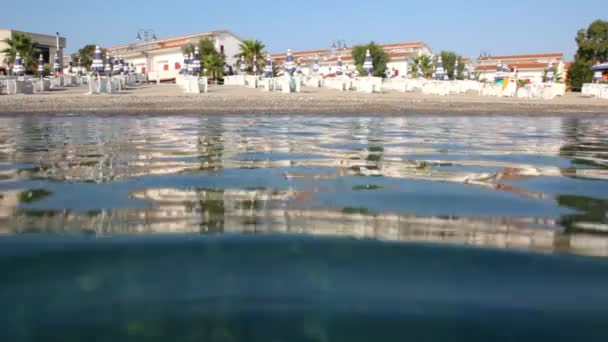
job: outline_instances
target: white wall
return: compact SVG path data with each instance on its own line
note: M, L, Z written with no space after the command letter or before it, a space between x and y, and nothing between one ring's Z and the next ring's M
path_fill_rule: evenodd
M216 38L216 50L220 53L220 45L224 45L224 53L226 57L226 64L232 65L237 62L233 55L240 53L239 45L241 41L233 35L223 32Z

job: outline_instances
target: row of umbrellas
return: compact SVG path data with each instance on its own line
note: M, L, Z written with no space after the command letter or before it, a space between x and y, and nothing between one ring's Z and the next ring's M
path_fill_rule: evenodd
M16 54L14 63L12 71L15 76L25 76L25 68L21 54L18 51ZM43 55L40 53L38 63L37 71L41 76L44 72L44 68L45 64ZM53 70L56 74L62 71L62 67L57 54L56 53L53 66ZM70 60L69 70L71 71L72 67L72 63Z
M106 62L104 66L103 58L100 47L96 45L93 61L91 67L91 71L98 73L104 72L109 75L112 74L121 74L135 73L136 71L133 63L129 63L125 62L122 58L114 58L113 60L111 56L106 56ZM82 68L79 61L78 71L82 71Z
M201 65L199 48L195 47L194 53L190 53L184 56L184 66L179 73L183 75L196 75L200 74L201 70Z
M497 81L503 80L511 74L511 70L507 64L503 64L500 60L497 65L495 79ZM550 62L547 67L544 77L544 82L553 82L555 79L556 70L552 63Z

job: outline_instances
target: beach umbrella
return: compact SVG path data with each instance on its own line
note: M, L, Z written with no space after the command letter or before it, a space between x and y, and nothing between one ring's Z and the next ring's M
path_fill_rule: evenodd
M136 74L137 72L133 62L131 62L130 65L130 74Z
M24 76L25 74L25 69L23 63L23 61L19 52L16 53L14 64L13 67L13 74L16 76Z
M343 74L342 68L343 64L341 57L339 56L337 61L336 70L336 75L338 76L342 76Z
M55 53L55 57L53 66L53 70L55 73L59 73L62 71L62 67L59 58L58 53Z
M77 74L80 75L82 74L82 65L81 60L79 57L77 69Z
M271 55L268 55L266 60L266 64L264 68L264 73L265 77L270 78L274 77L273 76L272 60L270 56Z
M192 72L193 74L198 76L200 74L201 70L201 59L199 49L198 47L195 47L195 49L192 62Z
M422 65L420 59L417 64L417 78L424 78L424 75Z
M545 78L545 82L551 82L554 80L555 76L555 68L554 68L552 63L549 63L548 67L547 68Z
M288 48L287 52L284 67L284 71L289 74L290 74L294 73L296 69L293 56L292 54L292 50Z
M445 78L444 77L445 69L444 69L441 56L438 56L438 58L436 68L436 72L435 74L437 79L441 80Z
M432 74L431 77L432 79L436 79L437 77L436 66L433 66Z
M101 50L99 46L96 46L93 61L91 66L91 70L94 72L103 72L104 70L103 60L102 57Z
M126 74L128 73L128 62L121 57L119 57L120 63L120 69L121 73Z
M458 78L458 72L459 64L458 59L456 59L454 67L453 76L453 80L457 80Z
M11 74L11 68L10 64L7 63L5 70L7 76L10 76Z
M44 64L45 66L43 55L41 54L39 55L38 66L37 71L41 78L42 77L44 76Z
M188 75L192 75L193 73L193 55L194 54L190 53L188 55L188 64L187 73Z
M187 74L188 65L189 61L188 62L188 57L185 53L183 56L183 63L180 68L179 74L183 75Z
M502 80L504 77L504 73L503 66L501 61L499 61L497 65L495 79L497 81Z
M257 63L257 55L254 55L253 57L252 70L254 75L257 75L258 70Z
M373 71L373 64L371 54L369 49L367 49L366 52L363 66L363 70L367 73L368 76L372 76L371 75Z
M300 74L300 75L304 73L302 72L301 67L301 58L298 58L298 61L296 67L296 74Z
M106 62L105 66L104 71L107 75L111 75L113 70L113 67L112 60L111 56L107 55L106 58Z
M319 56L317 55L315 55L314 62L312 70L314 73L318 73L320 69L319 58Z
M120 57L115 57L113 61L113 65L112 74L116 74L114 75L120 74L122 70L122 66L120 64Z
M70 73L70 75L73 71L73 60L72 62L71 57L68 63L68 73Z
M463 80L467 80L469 77L469 71L467 66L465 66L465 68L463 70Z
M247 68L246 62L245 61L245 57L243 56L242 55L240 59L240 63L239 70L240 74L246 74Z

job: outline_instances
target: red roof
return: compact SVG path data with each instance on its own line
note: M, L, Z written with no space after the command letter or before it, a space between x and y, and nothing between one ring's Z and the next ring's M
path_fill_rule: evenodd
M498 60L505 59L503 60L514 59L521 59L544 58L552 58L550 57L559 58L563 58L563 53L546 53L542 54L534 54L514 55L492 56L483 56L478 59L481 60Z
M527 63L529 62L520 63L514 62L516 63L508 63L508 66L511 68L515 67L520 70L523 69L543 69L547 68L547 63ZM475 68L476 71L492 70L496 70L496 65L480 65Z
M381 47L386 48L410 47L426 45L424 42L416 41L418 42L404 42L400 43L384 44L380 45ZM295 51L291 53L295 57L299 55L323 54L331 51L328 49L322 49L318 50L313 50ZM271 55L272 58L284 58L286 55L286 53L276 53ZM346 48L339 51L351 51L353 48Z

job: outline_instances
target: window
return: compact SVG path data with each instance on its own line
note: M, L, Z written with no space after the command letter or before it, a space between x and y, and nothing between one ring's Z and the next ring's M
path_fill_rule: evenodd
M164 64L163 66L163 70L166 71L170 70L169 69L169 65L168 64Z
M177 70L181 69L181 64L178 62L177 61L174 65L174 69Z

